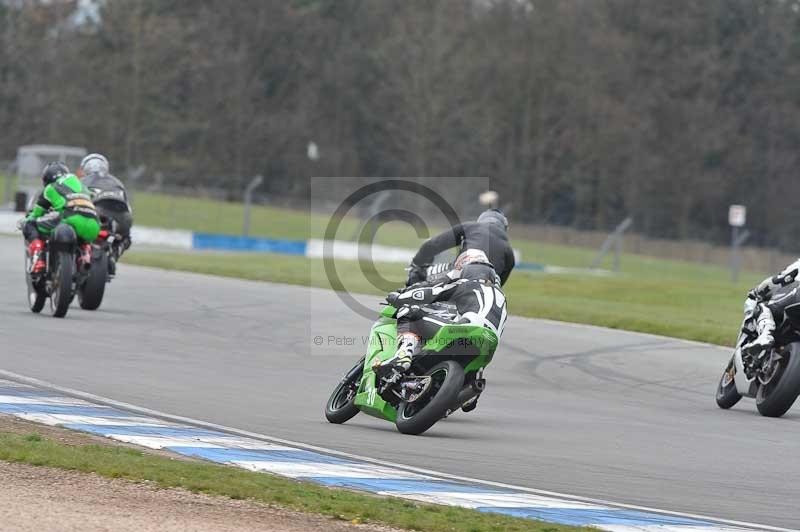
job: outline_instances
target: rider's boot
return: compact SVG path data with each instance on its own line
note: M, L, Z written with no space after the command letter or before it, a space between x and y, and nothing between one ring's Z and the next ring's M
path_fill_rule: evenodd
M756 326L756 330L759 336L752 342L744 346L742 350L745 354L754 355L769 349L774 343L774 339L773 334L775 330L776 326L772 313L766 305L761 304L760 314L757 319Z
M34 274L38 274L44 272L46 268L46 263L43 254L45 245L43 240L39 239L35 239L30 242L28 249L29 254L31 257L31 268L29 273Z
M383 377L384 381L390 384L397 382L410 368L413 356L418 352L421 338L417 335L409 332L398 335L398 347L394 356L380 364L376 364L375 369L379 376Z

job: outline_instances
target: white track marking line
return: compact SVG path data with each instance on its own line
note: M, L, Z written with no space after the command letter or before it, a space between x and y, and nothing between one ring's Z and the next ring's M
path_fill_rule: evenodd
M435 480L435 478L412 473L404 473L390 468L377 468L356 464L350 465L307 462L301 463L295 462L265 461L233 460L231 464L254 471L263 471L293 478L305 477L326 478L358 478L404 480Z
M799 532L797 530L687 513L666 510L636 505L617 503L600 499L596 499L484 480L438 472L426 469L388 462L367 457L274 437L181 416L177 416L115 400L94 394L60 386L43 380L25 376L1 369L0 376L12 381L58 392L70 396L113 407L142 415L146 415L174 422L187 424L269 442L276 443L329 455L422 474L439 478L487 486L605 506L612 508L627 509L683 518L707 521L711 523L750 528L757 530L775 532Z
M105 408L107 407L98 407L98 405L83 400L66 398L43 397L37 396L22 396L0 395L0 403L9 404L24 404L41 405L60 406L83 407Z
M246 450L259 451L278 451L297 450L293 447L273 445L268 443L248 441L236 438L216 438L145 435L114 434L112 426L106 437L126 443L136 444L153 449L160 449L176 447L193 448L225 449L242 451Z
M458 492L437 492L428 494L420 493L405 493L401 496L409 499L436 504L457 506L467 508L495 507L500 508L515 508L530 507L543 508L600 510L608 508L604 506L566 500L556 500L550 497L543 497L534 495L520 494L468 493ZM383 495L391 495L391 492L378 492Z
M699 526L677 525L602 525L604 530L611 532L741 532L740 528L724 528Z
M190 438L186 438L163 436L126 435L109 433L105 437L126 443L138 445L152 449L162 449L166 447L182 447L205 448L224 448L219 445L195 440Z
M85 425L108 426L129 426L133 425L138 426L172 428L177 425L164 422L160 422L151 418L137 417L122 417L104 418L92 416L88 416L64 414L22 413L13 413L14 416L30 421L52 426L67 425Z

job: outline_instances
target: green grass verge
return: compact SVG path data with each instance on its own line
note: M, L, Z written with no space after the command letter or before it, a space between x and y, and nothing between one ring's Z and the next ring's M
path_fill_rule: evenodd
M731 283L723 276L717 278L693 276L675 278L665 275L626 274L604 277L580 275L550 275L516 271L505 288L511 314L603 326L726 345L732 343L741 318L741 310L745 292L758 280L756 276L747 277L737 284ZM123 259L126 263L260 281L268 281L325 288L331 288L321 261L289 256L252 254L177 253L156 253L132 252ZM346 289L354 292L381 295L385 293L371 285L355 262L338 261L337 269ZM402 269L396 264L377 264L377 271L398 286L402 285Z
M133 195L136 223L139 225L234 235L241 235L244 215L243 205L239 203L138 192ZM263 206L254 206L251 212L250 235L260 237L299 240L322 237L329 221L328 216L307 211ZM598 250L565 245L543 244L516 238L512 223L511 234L513 245L522 252L524 261L571 267L588 267ZM622 272L660 277L664 275L675 277L700 276L705 277L728 276L724 270L693 263L652 258L626 253L622 259ZM408 224L396 222L387 224L378 231L378 243L416 248L422 241ZM343 240L354 240L361 223L356 218L344 218L336 237Z
M0 433L0 460L95 473L105 477L152 482L163 488L183 488L193 492L240 499L249 499L290 509L320 514L349 521L378 523L405 529L435 532L444 531L470 532L497 531L566 532L580 529L444 506L428 505L392 498L384 498L343 490L330 489L315 484L295 481L267 474L251 472L236 468L205 463L176 460L150 454L125 447L90 445L64 445L34 434L27 436Z
M238 203L137 192L133 196L133 204L136 223L145 226L235 235L242 234L244 210L242 203ZM257 206L251 210L251 235L284 239L303 240L308 238L310 223L309 213L304 211Z
M145 226L187 230L201 232L234 235L242 234L244 215L244 205L240 203L148 193L137 193L132 197L136 223ZM294 240L306 240L310 238L322 238L331 217L306 211L274 207L255 206L251 209L250 236ZM411 227L400 223L389 223L379 231L378 239L382 244L416 246L420 241ZM337 232L337 239L354 240L361 226L360 220L346 216Z

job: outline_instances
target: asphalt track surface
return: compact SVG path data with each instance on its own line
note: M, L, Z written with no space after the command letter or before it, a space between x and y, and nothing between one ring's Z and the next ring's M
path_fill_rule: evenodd
M361 414L342 427L326 423L322 406L339 378L358 359L370 322L347 309L333 292L123 266L99 312L85 312L74 305L65 321L31 314L26 307L20 240L2 237L0 241L0 369L153 409L300 442L453 474L613 501L788 528L800 528L799 489L800 406L779 420L759 417L752 401L744 400L728 413L717 409L712 395L728 354L724 349L640 334L512 317L492 366L487 370L488 388L476 411L443 420L422 437L403 436L390 424ZM332 336L356 345L335 347ZM378 298L361 298L377 307ZM324 338L321 347L313 344L317 336Z

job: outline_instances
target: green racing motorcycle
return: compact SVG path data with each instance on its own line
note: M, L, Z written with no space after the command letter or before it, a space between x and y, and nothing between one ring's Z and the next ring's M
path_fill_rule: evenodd
M328 421L337 424L345 423L360 412L395 423L400 433L416 435L423 433L439 421L460 408L465 412L474 409L486 383L482 372L492 359L498 343L498 336L487 328L469 324L453 324L442 327L435 336L426 342L421 352L415 356L407 374L396 383L389 384L377 377L372 367L393 357L396 350L397 323L395 307L385 306L371 329L367 352L336 386L326 405L325 414Z

